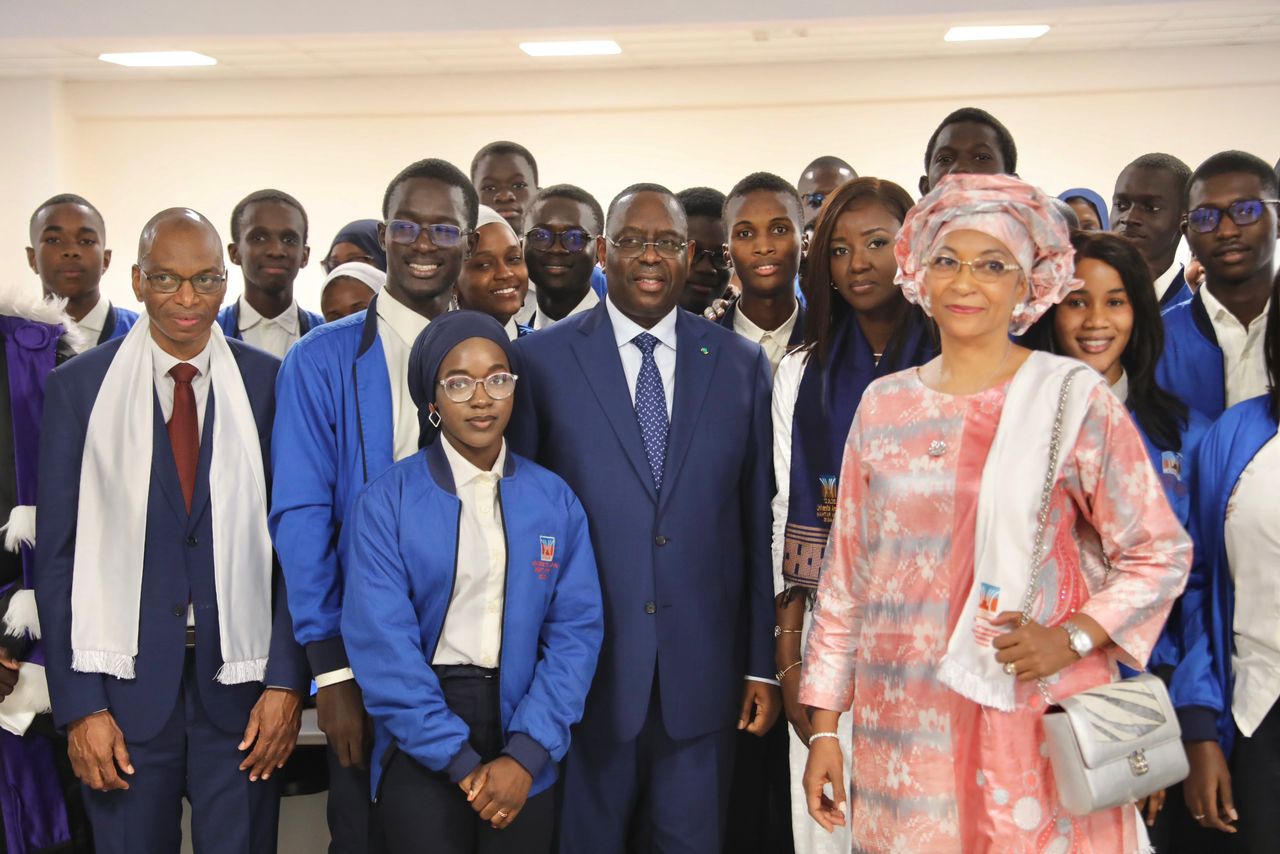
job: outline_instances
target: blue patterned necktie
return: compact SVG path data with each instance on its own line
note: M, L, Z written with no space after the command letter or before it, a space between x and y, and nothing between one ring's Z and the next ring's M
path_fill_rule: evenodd
M636 384L634 405L656 490L660 491L663 479L669 424L665 393L654 355L655 348L661 342L648 332L637 335L631 342L642 352L642 361Z

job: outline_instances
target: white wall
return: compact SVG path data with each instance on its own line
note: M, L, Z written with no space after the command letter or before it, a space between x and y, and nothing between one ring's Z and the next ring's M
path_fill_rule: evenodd
M176 203L194 206L225 230L231 208L246 192L272 185L300 197L312 216L311 244L318 262L336 228L353 218L376 216L386 183L401 167L422 156L442 156L466 169L473 151L490 140L510 137L527 145L539 157L543 183L579 182L606 203L613 193L635 180L656 180L676 189L704 183L726 190L747 172L765 168L794 180L809 158L830 153L846 157L861 173L891 178L914 191L926 139L943 114L968 103L990 109L1012 129L1019 146L1019 172L1050 190L1086 184L1108 196L1115 175L1128 160L1146 151L1167 150L1193 165L1223 147L1243 148L1271 161L1280 153L1280 70L1273 61L1277 45L1197 49L1194 56L1165 51L1059 54L848 64L801 65L442 77L217 82L21 84L0 89L7 112L64 120L66 133L0 134L0 166L11 194L0 223L0 273L24 274L25 220L34 204L56 191L78 191L102 207L117 257L106 283L112 298L131 305L127 274L138 229L153 212ZM315 262L299 278L299 298L314 309L321 275Z

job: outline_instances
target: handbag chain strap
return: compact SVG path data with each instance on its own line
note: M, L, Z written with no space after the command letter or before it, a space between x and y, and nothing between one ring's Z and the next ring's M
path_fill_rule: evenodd
M1055 483L1061 449L1061 437L1066 406L1070 388L1077 374L1087 369L1084 365L1073 369L1064 379L1059 395L1053 428L1050 439L1048 468L1043 482L1031 561L1031 573L1024 597L1019 625L1025 625L1032 621L1031 614L1037 590L1038 581L1046 550L1045 537L1053 487ZM1036 684L1047 705L1055 704L1044 679L1039 679Z

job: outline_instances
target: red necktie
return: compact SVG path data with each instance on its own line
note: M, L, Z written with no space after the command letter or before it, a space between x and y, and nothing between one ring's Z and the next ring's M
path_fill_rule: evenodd
M199 436L197 426L197 412L192 381L199 371L188 363L178 363L168 373L175 380L173 410L167 426L179 478L188 512L190 513L199 453Z

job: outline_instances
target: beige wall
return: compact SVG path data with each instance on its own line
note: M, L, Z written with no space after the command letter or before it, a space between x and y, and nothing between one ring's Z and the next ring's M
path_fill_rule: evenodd
M465 169L475 148L497 137L522 141L539 157L543 184L565 180L583 185L604 202L632 180L655 180L675 188L706 183L724 190L748 172L766 168L793 180L810 157L831 152L847 158L860 172L895 179L914 191L926 138L946 111L969 103L990 109L1010 127L1019 143L1021 175L1051 190L1086 184L1108 195L1115 175L1128 160L1145 151L1166 150L1194 165L1215 150L1237 146L1270 161L1280 154L1280 70L1272 60L1277 45L1196 50L1194 58L1169 51L986 57L880 63L698 68L611 72L321 80L286 79L208 83L24 83L0 88L9 115L38 119L34 134L0 134L0 163L12 193L0 224L0 272L22 276L26 218L35 202L54 192L72 189L102 207L118 261L106 278L110 295L131 305L127 275L137 231L148 216L163 207L185 203L209 215L223 230L234 202L253 189L273 185L299 196L311 214L313 249L318 260L335 230L350 219L377 215L385 184L401 167L422 156L443 156ZM299 278L299 298L316 308L321 272L314 262Z

